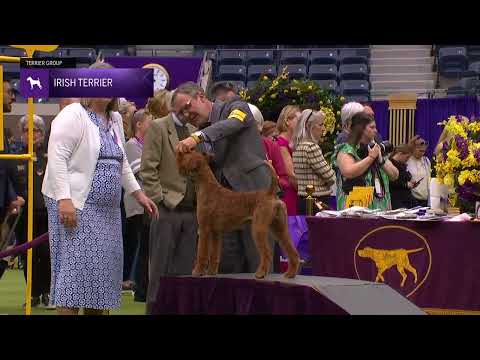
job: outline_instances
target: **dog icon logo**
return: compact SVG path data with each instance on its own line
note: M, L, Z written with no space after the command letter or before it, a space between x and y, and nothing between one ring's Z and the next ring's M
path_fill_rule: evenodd
M30 75L28 78L27 76L27 81L29 82L30 86L30 90L33 90L36 85L40 90L44 88L42 86L40 80L38 77L35 81Z
M389 250L377 249L369 247L365 247L364 249L358 250L358 255L363 258L369 258L375 263L377 270L377 274L375 279L376 283L380 281L385 282L383 275L385 271L395 266L402 278L400 286L403 288L407 279L407 275L406 270L413 274L415 285L418 280L417 270L410 264L409 255L424 250L424 248L419 248L410 250L402 249Z

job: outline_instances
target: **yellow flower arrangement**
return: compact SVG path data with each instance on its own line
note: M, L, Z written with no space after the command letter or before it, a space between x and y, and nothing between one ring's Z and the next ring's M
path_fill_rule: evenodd
M320 109L325 115L324 123L326 131L326 133L332 134L335 130L336 122L336 118L332 108L330 107L321 107Z

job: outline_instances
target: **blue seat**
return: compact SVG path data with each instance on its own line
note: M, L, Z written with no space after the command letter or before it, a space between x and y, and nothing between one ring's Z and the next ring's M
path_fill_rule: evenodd
M467 70L463 72L463 77L476 77L480 76L480 61L475 62L471 63L470 63Z
M355 102L362 103L369 102L370 100L370 96L368 95L352 95L350 96L345 96L345 102Z
M315 83L322 89L330 90L336 93L338 92L338 85L336 80L314 80Z
M80 63L93 63L96 59L97 54L96 53L95 49L89 48L70 48L68 56L71 57L76 58L77 62Z
M462 96L473 95L479 93L480 89L480 80L471 77L467 77L461 79L456 85L448 88L447 91L448 96L454 95L452 96Z
M315 65L310 65L309 70L309 78L313 80L336 80L337 78L337 68L336 64L313 64Z
M47 57L56 57L54 58L68 57L69 52L67 48L57 48L57 49L51 52L46 52L38 51L34 53L34 57L42 58Z
M337 64L338 60L338 50L336 49L321 49L317 50L312 50L310 56L310 64Z
M339 58L340 64L368 64L368 50L362 49L341 49L339 52Z
M246 80L246 67L243 65L222 65L219 67L218 76L218 80L227 81L227 80L244 81Z
M3 63L3 72L8 75L9 78L19 78L20 68L20 63ZM14 76L17 75L19 76Z
M259 65L272 64L274 63L274 55L273 50L251 50L247 52L247 63L250 65L255 64Z
M280 63L283 64L303 64L307 65L308 63L308 50L285 50L281 52Z
M3 47L1 53L5 56L22 57L26 57L27 55L26 51L22 49L9 47Z
M472 62L480 61L480 45L470 45L468 46L467 47L467 53L469 61Z
M370 90L369 82L365 80L344 80L340 82L340 93L345 96L351 96L358 95L369 96L369 88Z
M247 84L247 88L250 89L254 88L256 85L258 81L255 81L251 80L253 81L248 81Z
M285 66L288 73L290 79L301 79L305 78L307 74L307 70L306 65L302 64L286 64Z
M369 77L368 69L367 65L363 64L342 64L339 68L339 78L342 80L367 80Z
M105 58L109 57L124 56L128 55L126 49L112 49L109 48L105 49L100 49L99 52L101 52Z
M464 72L467 68L468 61L466 47L443 47L439 49L438 62L439 70L442 75L449 78L457 78L462 76Z
M250 65L248 68L248 80L258 80L262 75L266 75L270 78L274 78L277 74L277 69L275 65Z
M245 51L231 50L221 50L219 51L218 52L218 64L223 65L244 65L246 57L246 53Z

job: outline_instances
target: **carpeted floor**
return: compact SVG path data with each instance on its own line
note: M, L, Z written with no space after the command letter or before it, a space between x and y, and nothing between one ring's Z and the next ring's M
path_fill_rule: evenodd
M25 283L22 271L14 269L16 270L7 270L0 281L0 315L24 315L25 311L22 307L25 301ZM122 299L121 308L111 312L111 315L144 315L145 311L145 304L136 302L133 301L133 294L129 292L122 295ZM56 310L47 310L42 305L36 308L32 308L32 315L56 315Z

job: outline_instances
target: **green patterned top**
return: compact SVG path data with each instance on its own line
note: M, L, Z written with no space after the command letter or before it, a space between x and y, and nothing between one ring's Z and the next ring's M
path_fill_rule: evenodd
M358 146L353 146L347 143L343 143L336 146L332 159L332 166L337 170L336 185L337 190L336 194L337 206L337 210L345 209L346 198L348 194L344 194L342 185L343 179L338 168L337 161L337 156L339 152L343 152L349 154L357 161L361 161L361 160L357 153ZM385 195L382 199L375 196L373 201L369 207L371 209L391 210L391 198L389 188L389 179L383 168L380 168L380 175L385 185ZM365 180L366 186L374 186L372 172L368 171L365 176Z

